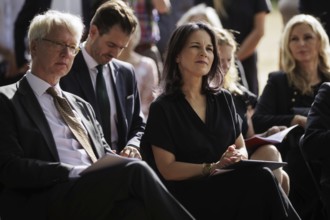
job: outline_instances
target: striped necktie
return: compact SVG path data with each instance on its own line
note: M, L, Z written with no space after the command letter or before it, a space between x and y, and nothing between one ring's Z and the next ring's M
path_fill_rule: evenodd
M89 138L85 132L85 131L81 124L76 117L71 107L65 98L58 95L57 91L52 87L51 87L47 89L47 93L49 93L53 98L56 107L62 117L78 141L86 151L87 153L90 157L93 163L97 160L90 143Z

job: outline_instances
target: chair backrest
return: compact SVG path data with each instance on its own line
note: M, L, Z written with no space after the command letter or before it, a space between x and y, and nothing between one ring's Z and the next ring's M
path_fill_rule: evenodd
M322 199L321 188L320 182L321 176L321 165L320 163L315 161L311 161L306 154L306 153L303 148L303 141L304 135L302 135L299 140L299 149L301 154L303 158L311 178L314 184L316 191L318 192L319 202L320 207L318 207L319 213L316 214L315 220L326 220L328 219L327 216Z

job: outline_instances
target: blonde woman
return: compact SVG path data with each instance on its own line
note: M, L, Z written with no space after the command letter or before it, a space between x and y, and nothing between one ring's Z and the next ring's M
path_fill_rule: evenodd
M290 177L290 198L293 204L301 215L302 219L306 218L313 212L311 202L315 197L314 188L314 184L310 178L304 163L301 157L298 145L300 137L304 132L308 112L322 83L330 80L330 52L329 39L321 23L314 16L303 14L293 16L289 21L284 28L281 38L281 43L280 47L281 53L281 63L282 71L273 72L269 74L268 81L257 104L255 112L252 118L255 131L260 132L265 130L275 125L288 126L298 124L301 129L288 136L285 142L278 146L284 160L288 162L287 171Z
M243 86L239 82L238 72L235 63L236 42L232 34L228 30L222 29L215 29L217 37L218 48L220 59L221 66L224 73L223 87L228 90L232 94L235 106L237 113L241 116L242 120L242 133L245 139L251 137L255 134L254 132L253 125L251 120L251 116L253 115L255 105L257 101L257 97ZM266 160L282 162L282 159L280 153L274 145L263 145L256 149L252 151L248 151L250 159L262 160ZM273 172L286 194L289 194L289 177L285 171L281 168L280 168L273 171ZM265 132L265 134L273 134L282 129L282 127L277 127L272 127L272 128Z

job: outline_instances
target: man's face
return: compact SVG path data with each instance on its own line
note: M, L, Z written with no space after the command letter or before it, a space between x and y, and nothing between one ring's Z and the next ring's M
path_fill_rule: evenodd
M99 31L95 25L92 25L89 35L88 43L86 47L87 52L100 64L105 64L109 62L113 58L117 58L120 54L124 48L126 48L130 40L131 35L124 32L119 25L113 26L106 34L100 35Z
M35 40L31 43L32 69L32 73L33 73L51 84L57 83L59 79L67 74L71 68L76 53L79 42L77 42L77 38L65 27L58 26L54 28L44 38Z

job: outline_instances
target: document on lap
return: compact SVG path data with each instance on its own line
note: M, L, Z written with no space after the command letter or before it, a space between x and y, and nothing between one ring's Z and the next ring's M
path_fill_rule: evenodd
M211 174L213 175L225 173L236 169L249 168L254 168L267 167L272 170L274 170L284 166L288 164L285 162L268 161L262 160L240 160L239 162L229 165L221 169L217 169Z
M106 155L99 159L94 163L79 174L82 176L86 174L97 170L101 170L108 167L114 166L128 160L131 161L140 160L136 158L129 158L125 157L115 154L106 154Z
M245 144L247 149L253 149L258 147L262 145L269 144L277 144L282 142L289 132L298 126L299 125L294 125L290 127L283 130L279 132L274 134L267 137L264 137L259 134L257 134L250 138L246 139L245 140Z
M274 170L284 166L288 164L285 162L270 161L262 160L255 160L243 159L245 160L240 160L239 162L229 165L223 168L224 169L235 169L253 167L267 167L272 170Z

